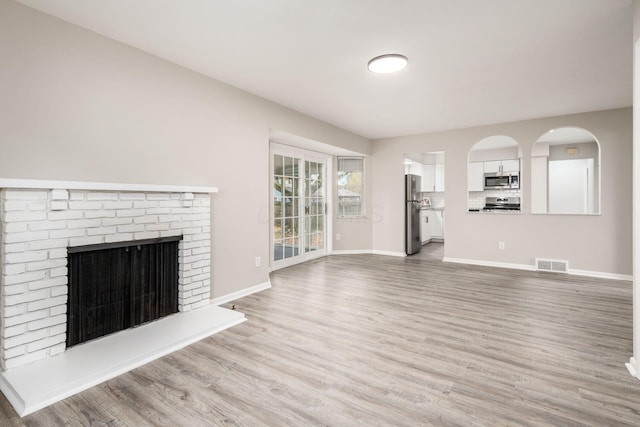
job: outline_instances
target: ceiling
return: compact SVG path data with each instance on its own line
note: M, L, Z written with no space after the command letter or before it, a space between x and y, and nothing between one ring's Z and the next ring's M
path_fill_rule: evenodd
M620 107L632 106L632 0L233 0L18 0L19 2L137 48L370 139L381 138ZM388 53L401 53L409 58L409 67L395 75L374 75L365 68L370 58Z

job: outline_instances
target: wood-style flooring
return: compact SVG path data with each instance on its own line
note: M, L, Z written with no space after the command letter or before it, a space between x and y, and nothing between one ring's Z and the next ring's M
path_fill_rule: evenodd
M328 257L272 273L272 289L234 301L236 308L247 315L248 321L21 419L15 415L6 400L0 397L0 426L142 426L151 425L184 426L234 425L249 426L297 426L318 425L341 426L636 426L640 425L640 381L630 376L624 365L632 354L632 291L630 282L442 263L425 252L420 256L402 258L371 255L345 255Z

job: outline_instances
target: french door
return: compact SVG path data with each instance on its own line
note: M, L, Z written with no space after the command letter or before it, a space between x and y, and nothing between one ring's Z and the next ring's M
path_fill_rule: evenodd
M327 182L326 184L328 158L318 154L272 144L271 158L272 186L271 226L272 264L274 270L326 254L327 218Z

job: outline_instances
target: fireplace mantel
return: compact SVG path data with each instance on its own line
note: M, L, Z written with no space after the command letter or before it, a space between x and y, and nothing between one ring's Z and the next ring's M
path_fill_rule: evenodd
M40 180L28 179L20 179L0 178L0 188L13 189L55 189L78 190L111 191L129 191L152 192L183 193L207 193L211 194L219 192L217 187L188 186L170 185L142 184L116 183L93 182L73 181Z

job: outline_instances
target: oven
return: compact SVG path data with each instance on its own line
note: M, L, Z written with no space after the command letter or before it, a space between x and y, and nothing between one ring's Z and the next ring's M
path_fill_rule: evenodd
M520 197L486 197L485 202L485 206L482 211L520 211Z

